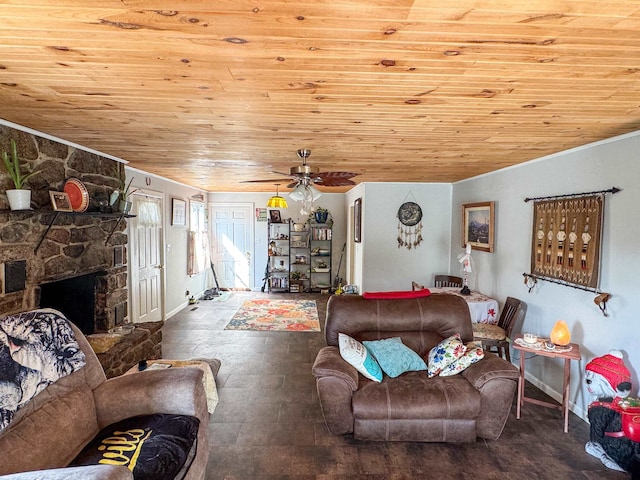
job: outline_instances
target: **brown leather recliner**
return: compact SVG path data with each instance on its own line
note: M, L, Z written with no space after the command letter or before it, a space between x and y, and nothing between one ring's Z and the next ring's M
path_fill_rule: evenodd
M193 460L184 476L179 477L185 480L201 480L205 478L209 453L207 432L209 420L206 396L202 381L203 373L199 368L174 368L136 373L107 379L101 365L87 340L77 327L72 326L75 337L86 358L86 366L51 384L17 412L11 424L0 433L0 477L14 480L129 480L135 478L126 466L106 465L66 467L103 427L129 417L159 413L194 416L200 419Z
M332 434L353 434L356 439L370 440L440 442L473 442L478 437L494 440L500 436L509 415L517 385L518 371L513 365L491 354L454 376L428 378L427 371L407 372L393 379L385 375L381 384L367 379L341 357L338 346L338 333L344 333L360 341L401 337L404 344L426 359L428 352L442 340L458 332L465 343L474 340L469 310L465 300L457 296L445 294L433 294L427 297L412 299L374 300L348 295L334 296L328 301L325 330L327 346L320 349L312 368L326 425Z

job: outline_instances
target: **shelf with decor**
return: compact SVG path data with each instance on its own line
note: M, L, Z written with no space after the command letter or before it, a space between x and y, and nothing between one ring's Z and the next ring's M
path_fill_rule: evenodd
M327 293L331 292L332 249L332 229L330 225L323 223L316 223L312 221L309 225L310 236L309 238L310 264L310 291L314 292Z
M289 276L290 286L289 291L292 293L301 293L310 291L310 270L309 231L307 223L296 223L292 221L290 223L291 230L289 248L289 256L290 268Z
M289 224L285 223L268 221L268 245L269 243L267 271L268 292L288 292L289 286Z

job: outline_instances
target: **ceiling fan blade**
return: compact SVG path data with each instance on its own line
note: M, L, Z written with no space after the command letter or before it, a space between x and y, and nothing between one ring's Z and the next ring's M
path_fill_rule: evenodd
M320 177L324 179L329 178L351 178L358 175L357 173L338 171L331 171L329 172L322 172L312 175L315 177Z
M336 171L334 172L321 172L313 176L313 180L315 184L326 186L346 186L355 185L355 182L349 179L357 175L356 173L348 172Z
M313 182L322 186L332 187L333 186L348 186L355 185L355 182L347 178L343 178L337 177L338 178L330 177L323 178L318 178Z
M294 181L285 187L292 189L298 186L300 182L298 181Z
M283 179L279 179L271 179L253 180L249 180L243 181L240 183L265 183L280 184L291 181L291 178L287 178Z

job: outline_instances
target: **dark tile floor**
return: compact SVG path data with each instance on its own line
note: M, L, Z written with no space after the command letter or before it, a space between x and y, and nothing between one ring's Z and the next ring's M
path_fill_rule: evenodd
M210 457L207 475L208 480L280 479L317 480L360 479L472 479L476 480L527 479L627 479L629 475L608 470L598 460L583 452L589 433L588 424L571 413L569 433L563 433L561 415L559 411L528 404L524 406L523 418L515 419L515 403L502 436L494 442L479 440L471 445L395 442L360 442L348 436L331 436L326 430L317 398L311 367L317 352L324 344L323 333L286 332L225 331L224 327L244 300L258 296L273 298L316 298L322 324L328 297L319 295L270 295L252 292L234 292L227 301L202 301L186 308L166 322L163 332L163 354L165 358L186 359L200 357L220 358L222 365L217 380L220 401L210 421ZM545 394L528 384L526 395L544 398Z

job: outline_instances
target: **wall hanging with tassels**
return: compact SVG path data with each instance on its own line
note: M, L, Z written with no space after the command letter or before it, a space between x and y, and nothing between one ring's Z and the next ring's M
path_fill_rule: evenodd
M398 210L397 217L399 221L398 226L398 237L397 235L398 248L405 247L409 250L416 247L423 241L422 232L422 211L420 206L414 201L405 201ZM407 197L412 196L411 191Z

